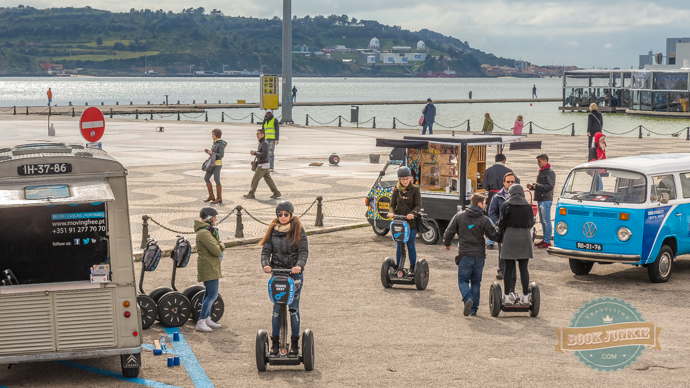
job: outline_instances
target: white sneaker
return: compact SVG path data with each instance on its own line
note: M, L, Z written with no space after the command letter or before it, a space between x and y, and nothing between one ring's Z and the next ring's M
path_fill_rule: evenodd
M212 321L211 317L208 317L205 321L206 325L212 329L217 329L221 327L222 325L218 323Z
M523 294L522 297L522 301L521 299L522 304L527 304L531 303L529 301L529 295Z
M206 324L206 320L199 320L196 325L196 330L202 332L210 332L213 330Z
M505 304L509 304L511 303L510 299L510 295L504 294L504 296L503 303Z

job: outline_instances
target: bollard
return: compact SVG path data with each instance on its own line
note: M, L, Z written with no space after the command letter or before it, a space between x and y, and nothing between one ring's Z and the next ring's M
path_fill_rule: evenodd
M101 106L105 105L104 104L104 102L101 102Z
M75 117L75 109L73 106L72 113L72 117Z
M14 106L13 116L14 115L16 115L16 106Z
M686 141L690 140L690 127L688 127L687 130L686 137Z
M208 122L208 113L206 110L205 115L205 122Z
M309 116L307 113L306 116L305 126L308 126L309 124Z
M147 105L151 105L150 101L147 101Z
M221 122L224 122L224 114L225 116L224 112L221 112Z
M374 128L375 130L376 126L376 119L377 118L373 117L373 124L372 128Z
M85 102L85 106L88 106L88 102Z
M139 113L138 114L138 109L135 109L135 116L136 114L135 119L138 119Z
M116 101L116 105L120 106L119 105L119 101Z
M642 125L639 125L639 134L638 138L641 139L642 139Z
M150 112L150 120L151 120L155 119L153 117L153 113L151 109Z
M573 136L575 136L575 132L574 123L571 123L571 136L575 137Z
M204 100L204 104L207 104L207 100Z
M52 107L49 106L48 116L51 116L52 112Z
M177 111L177 121L180 121L180 111Z
M339 115L338 118L338 127L341 127L342 125L342 121L341 123L342 116Z
M221 104L221 100L220 101L219 99L218 104Z
M26 110L26 115L29 115L29 109L27 105Z
M467 132L470 132L470 121L468 118L467 123Z
M147 240L149 237L148 226L148 222L147 222L150 217L146 215L143 215L142 218L143 222L142 227L142 236L141 249L145 249L147 244Z
M237 212L237 217L236 226L235 237L238 238L243 238L244 236L243 232L242 213L241 215L242 206L238 205L235 209Z
M533 134L532 122L530 120L529 125L529 134Z
M254 114L252 111L251 116L251 122L253 125L254 121Z
M323 219L322 204L323 196L319 196L315 199L317 199L317 212L316 217L315 226L319 227L323 227Z
M469 94L469 98L471 101L472 97L472 91L470 91Z
M396 119L394 116L393 120L393 124L392 128L395 129L396 129Z
M110 118L113 118L113 110L111 107L110 112Z
M134 102L130 101L130 105L133 105L133 103Z
M72 102L70 100L69 102L69 106L72 106Z
M179 99L177 102L177 105L181 104L180 103Z
M193 100L193 104L195 104L195 100Z
M451 132L453 137L455 136L455 131L454 130Z

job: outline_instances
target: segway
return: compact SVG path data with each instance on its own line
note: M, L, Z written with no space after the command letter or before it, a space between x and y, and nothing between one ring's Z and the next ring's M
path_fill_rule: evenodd
M140 308L142 323L142 329L147 329L154 323L157 317L157 308L156 303L153 298L145 293L143 286L145 272L150 271L154 271L158 266L162 252L155 239L149 238L145 249L142 255L142 265L139 283L139 289L140 293L137 297L137 302Z
M396 241L401 250L401 255L400 264L398 267L394 258L387 257L384 261L381 268L381 281L384 288L391 288L393 284L415 285L418 290L422 290L426 289L429 278L429 267L426 259L418 260L413 273L408 268L404 268L406 261L406 244L409 239L410 228L404 215L394 215L394 221L391 222L390 227L391 235L394 241Z
M290 269L271 269L274 275L269 281L268 286L269 296L272 302L280 306L280 315L281 325L279 345L279 351L277 355L271 355L269 352L269 341L267 332L264 330L259 330L256 337L256 362L258 371L266 371L268 364L277 365L304 365L305 370L310 371L314 369L314 340L312 331L309 329L304 330L302 337L302 343L301 354L293 355L289 354L287 341L288 331L288 327L289 305L293 302L295 291L300 285L296 285L294 281L289 275L291 271Z
M497 282L493 282L490 287L489 303L490 313L493 317L497 317L501 311L510 312L529 312L530 317L537 317L540 309L540 293L538 284L534 282L530 282L528 287L529 303L525 304L521 303L521 295L515 292L510 294L510 303L505 305L503 298L503 293L500 284Z
M165 327L178 327L184 325L191 315L191 304L190 300L176 289L175 284L176 272L177 268L184 268L188 263L191 250L191 246L187 252L185 249L172 249L171 256L173 260L173 267L171 281L171 288L164 287L158 288L151 292L150 297L156 302L157 308L157 318ZM183 237L178 235L178 241L176 248L182 242L188 241ZM179 251L180 255L175 255Z

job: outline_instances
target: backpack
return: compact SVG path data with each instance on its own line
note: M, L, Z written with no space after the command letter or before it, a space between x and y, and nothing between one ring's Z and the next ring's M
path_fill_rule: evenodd
M186 267L189 261L191 254L191 245L188 240L184 237L179 237L176 242L175 246L171 252L171 256L177 268L182 268Z
M162 253L162 252L155 239L150 239L147 243L146 247L142 256L142 264L143 268L147 271L154 271L159 263Z

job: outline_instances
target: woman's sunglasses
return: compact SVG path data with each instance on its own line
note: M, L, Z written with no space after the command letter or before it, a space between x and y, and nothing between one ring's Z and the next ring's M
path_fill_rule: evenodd
M277 216L280 217L290 217L290 213L288 212L277 212Z

